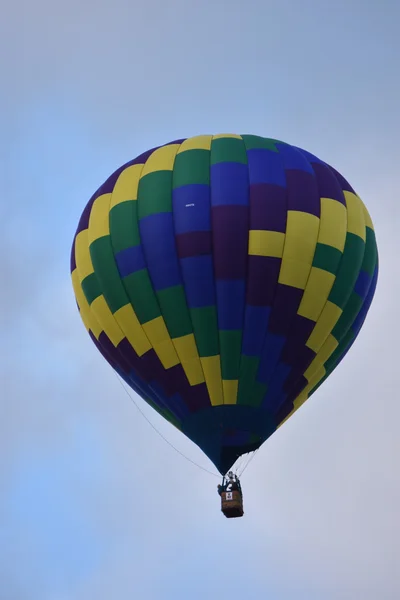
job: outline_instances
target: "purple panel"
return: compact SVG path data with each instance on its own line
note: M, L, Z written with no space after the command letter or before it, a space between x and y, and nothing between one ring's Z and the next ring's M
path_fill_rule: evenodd
M343 191L348 191L354 193L355 193L354 189L352 187L348 182L337 170L330 166L330 168L333 172L338 180L341 187Z
M303 290L282 284L278 283L277 286L273 309L270 317L268 329L273 334L288 336L292 319L296 314L303 295Z
M218 279L244 279L246 276L246 270L248 251L248 237L249 211L247 206L218 206L212 208L213 248L215 277Z
M76 235L75 235L73 240L70 257L70 272L72 273L76 268L75 246Z
M287 392L287 396L289 400L294 401L297 397L304 389L308 383L307 379L304 376L304 372L300 374L297 371L296 377L292 376L292 372L289 376L284 386L285 391ZM289 382L291 383L289 387Z
M112 343L106 334L102 332L99 337L98 341L99 345L110 359L119 367L126 373L129 374L133 367L125 357L119 351Z
M301 211L320 217L320 199L316 180L315 176L307 172L294 170L286 170L287 184L287 209L290 210Z
M321 163L314 163L313 168L315 174L320 198L329 198L334 199L345 205L345 200L343 192L336 177L328 166Z
M106 350L107 349L103 346L101 344L96 338L91 331L89 331L89 335L92 341L105 360L109 363L112 368L116 370L119 370L119 366L117 364L111 357ZM128 365L126 365L126 369L128 369Z
M300 315L296 314L290 326L288 338L282 353L282 360L288 364L293 366L297 366L296 360L297 360L302 349L305 348L305 344L314 328L315 322Z
M273 257L254 256L250 255L248 259L247 296L246 301L247 305L260 306L272 306L279 275L281 264L281 259Z
M287 209L287 192L285 188L276 185L263 183L265 184L254 184L250 186L250 229L259 230L270 230L284 233L286 231Z
M202 255L207 255L212 253L212 235L210 231L195 231L193 232L180 234L175 237L178 256L180 259Z
M277 425L281 423L291 412L293 409L293 402L286 400L284 404L280 407L276 415L276 421Z

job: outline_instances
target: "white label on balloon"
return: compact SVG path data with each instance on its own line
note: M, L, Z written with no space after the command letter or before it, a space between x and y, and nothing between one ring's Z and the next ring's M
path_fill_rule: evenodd
M226 495L226 500L231 500L233 499L233 495L232 492L227 492Z

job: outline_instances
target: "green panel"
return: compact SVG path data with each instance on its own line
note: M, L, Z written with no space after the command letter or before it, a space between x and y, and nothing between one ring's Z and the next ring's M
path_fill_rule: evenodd
M241 135L242 138L245 144L247 150L258 149L265 149L270 150L274 152L280 151L276 147L276 143L283 143L278 140L252 135Z
M193 308L189 309L197 346L200 358L201 357L215 356L219 354L219 340L218 329L217 312L215 306L209 306L211 307Z
M173 178L173 189L187 185L194 184L210 185L210 150L196 149L194 150L190 150L177 154L174 165Z
M142 219L150 215L159 213L172 211L172 171L165 171L152 172L140 179L138 191L138 218Z
M235 380L239 378L241 355L242 330L219 330L221 362L222 378L228 380Z
M259 382L256 379L260 361L259 357L253 357L242 355L240 366L240 373L237 404L259 407L267 390L267 385Z
M245 146L242 139L234 138L220 138L212 140L211 149L211 165L223 162L233 162L247 164L247 155Z
M170 410L161 408L154 402L149 398L147 397L146 396L145 401L164 418L174 425L177 429L182 430L180 421L176 418Z
M161 316L160 310L155 293L154 293L149 275L147 269L144 269L133 273L123 278L123 282L131 303L138 319L141 324L145 323Z
M121 280L115 260L111 243L110 236L107 235L99 238L90 244L90 254L94 269L103 294L112 313L114 313L123 306L127 304L129 300Z
M345 307L344 311L332 331L332 335L339 341L345 336L349 328L350 328L361 309L364 302L364 299L360 297L357 293L353 292L350 297Z
M140 235L138 225L138 205L137 201L125 201L112 208L110 212L110 233L114 254L131 247L140 245Z
M324 365L327 372L325 379L332 372L337 365L339 361L349 348L355 339L355 335L353 329L349 329L339 345L336 349L328 359Z
M186 302L184 290L182 286L175 286L157 292L160 307L170 335L173 338L184 336L192 333L192 326L190 317Z
M377 248L376 243L375 232L371 229L367 227L366 230L366 244L364 258L362 266L362 270L367 272L371 277L373 276L376 264L377 258Z
M329 272L335 275L338 269L339 264L342 257L342 252L335 248L331 246L319 243L317 243L313 261L312 265L317 268L319 268Z
M362 239L358 236L351 233L347 233L345 245L342 258L337 272L335 281L332 287L328 300L340 307L344 310L345 305L348 300L356 282L363 260L365 245Z
M250 438L249 440L250 444L261 443L261 441L262 441L260 436L256 434L251 434Z
M82 282L81 286L87 301L89 305L102 293L101 289L96 273L92 273L85 278Z

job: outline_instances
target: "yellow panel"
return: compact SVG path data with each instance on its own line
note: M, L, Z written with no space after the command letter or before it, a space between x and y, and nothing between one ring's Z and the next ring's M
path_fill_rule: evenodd
M326 370L323 366L322 367L318 369L318 371L314 374L307 387L307 396L310 396L314 388L322 379L326 374Z
M260 230L249 230L249 249L248 251L249 255L255 255L282 258L285 239L285 234L280 232Z
M75 295L80 311L80 315L86 329L92 331L93 335L98 339L102 330L100 325L95 317L92 313L81 286L77 268L71 273L73 287Z
M366 227L368 227L373 230L374 230L374 226L372 220L368 211L365 205L362 203L363 210L364 214L365 223Z
M283 258L294 260L300 262L312 264L315 252L318 235L320 221L318 217L305 212L289 210L287 214L287 218L286 235Z
M141 164L132 165L123 170L118 178L113 190L111 197L110 209L120 203L131 200L137 200L137 196L138 186L143 167L142 163Z
M237 399L238 387L238 380L222 380L223 387L224 399L224 404L236 404Z
M338 306L328 300L308 340L306 345L316 353L320 350L328 335L333 329L340 317L343 311Z
M151 173L163 170L172 171L173 169L176 154L180 146L179 144L170 144L172 145L165 146L158 149L153 152L146 162L144 166L141 174L141 178Z
M224 403L221 374L220 355L204 357L200 358L200 359L205 377L207 387L212 406L220 405Z
M93 313L102 327L104 331L115 347L124 339L124 335L109 308L103 295L101 295L95 299L90 306L90 308Z
M194 336L193 334L188 334L188 335L173 339L172 341L179 357L181 363L189 382L192 386L205 382L202 366L200 361Z
M301 289L305 289L311 268L311 264L307 263L302 263L294 260L282 259L281 267L278 282L287 285Z
M89 245L98 238L109 235L109 211L111 199L111 194L109 193L99 196L94 202L90 214L88 232L88 241Z
M210 150L211 146L212 139L212 135L202 135L200 136L196 136L188 139L183 142L178 150L178 154L190 150L195 150L199 149Z
M345 206L338 201L328 198L321 198L321 212L319 233L318 242L322 244L328 245L336 248L342 252L344 248L347 229L347 211Z
M310 382L312 381L316 374L319 369L324 368L323 366L338 346L338 342L330 333L325 342L320 350L304 374L304 377Z
M143 329L165 369L169 368L176 365L180 362L162 316L160 316L142 325Z
M311 390L307 389L308 390L305 389L294 401L293 403L294 407L294 412L300 408L306 401L308 399L308 395Z
M83 281L86 277L94 272L94 270L90 254L89 246L88 241L88 230L86 229L78 233L76 237L75 244L75 253L76 265L78 270L80 281Z
M152 347L131 305L127 304L114 313L114 317L123 332L138 356L142 356L145 352L149 351Z
M306 287L298 310L298 314L311 320L317 321L323 309L335 280L335 276L331 273L316 267L312 267Z
M242 139L241 135L235 134L217 134L213 136L213 140L224 138L231 138L238 139Z
M365 241L366 237L364 212L362 200L358 196L353 193L348 191L343 191L346 200L348 220L347 229L349 233L353 233L361 238Z

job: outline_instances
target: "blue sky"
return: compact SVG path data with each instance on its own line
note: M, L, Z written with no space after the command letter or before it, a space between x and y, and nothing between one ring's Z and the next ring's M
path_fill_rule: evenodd
M394 1L368 2L354 0L208 1L197 3L181 0L136 2L18 0L4 7L0 24L2 88L0 100L0 159L3 189L0 226L1 275L0 308L1 365L0 476L0 600L164 600L269 596L275 600L396 600L399 596L400 523L397 515L400 498L398 421L400 416L395 366L399 332L395 309L399 214L397 199L400 125L399 40L400 7ZM314 397L259 451L243 477L246 517L231 523L220 515L216 479L183 459L156 434L139 413L88 338L76 310L69 277L69 249L77 222L87 199L115 168L148 148L183 136L231 131L279 138L315 153L344 173L368 206L377 231L381 269L375 300L359 339L342 364ZM140 402L145 414L180 451L206 468L213 468L200 450Z

